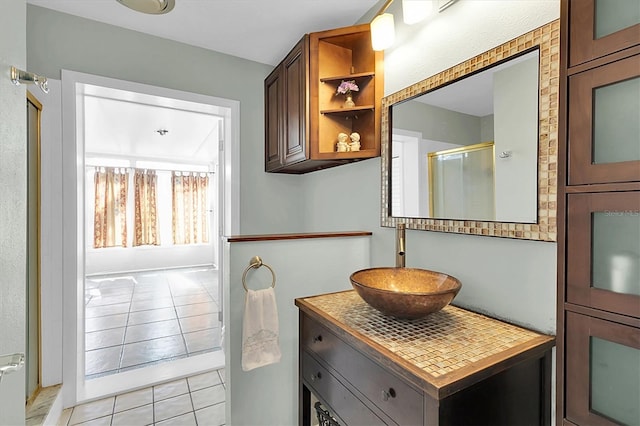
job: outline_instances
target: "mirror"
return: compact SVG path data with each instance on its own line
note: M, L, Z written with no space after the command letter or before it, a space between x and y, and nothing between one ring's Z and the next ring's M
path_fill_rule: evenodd
M382 226L393 226L397 223L405 223L408 228L548 241L556 241L556 177L559 23L555 21L382 99Z
M426 217L535 223L537 218L538 86L539 53L537 48L527 54L510 58L506 61L419 96L391 105L391 215L398 217Z

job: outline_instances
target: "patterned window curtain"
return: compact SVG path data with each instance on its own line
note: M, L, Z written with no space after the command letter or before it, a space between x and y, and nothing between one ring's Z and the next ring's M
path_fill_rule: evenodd
M207 174L196 173L172 172L173 221L172 222L173 244L184 244L209 243L209 225L207 217L208 197L208 187L209 179Z
M159 220L157 212L157 176L155 170L149 170L135 169L134 178L135 202L135 218L134 222L135 234L133 246L150 245L160 245L160 239L158 234L159 224Z
M126 211L128 184L128 173L126 169L106 167L108 168L97 168L94 175L95 193L94 236L94 248L101 248L121 246L126 248L127 244L127 234Z

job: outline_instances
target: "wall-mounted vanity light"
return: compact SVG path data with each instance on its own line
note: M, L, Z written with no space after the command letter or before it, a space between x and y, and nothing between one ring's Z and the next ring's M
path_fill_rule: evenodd
M10 76L11 80L14 85L27 84L34 84L38 86L45 93L49 93L48 82L47 78L39 75L18 69L11 65L10 72Z
M372 21L370 26L371 30L371 37L373 50L378 51L385 50L393 44L395 37L394 16L390 13L384 13L393 0L387 0L383 6L378 12Z
M395 36L394 17L392 13L386 13L387 8L394 0L387 0L371 22L371 37L373 50L379 51L387 49L393 44ZM452 4L458 0L402 0L403 18L404 23L410 25L420 22L429 16L438 12L441 12Z

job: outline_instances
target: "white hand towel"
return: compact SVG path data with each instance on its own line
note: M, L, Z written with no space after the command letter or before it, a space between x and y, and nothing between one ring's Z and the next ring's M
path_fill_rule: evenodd
M279 346L279 328L278 315L274 287L261 290L247 290L245 297L245 304L243 322L242 357L242 371L247 371L270 364L280 362L281 354Z

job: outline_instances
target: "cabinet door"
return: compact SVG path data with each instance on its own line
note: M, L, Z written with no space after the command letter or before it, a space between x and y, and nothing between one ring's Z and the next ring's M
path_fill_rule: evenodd
M569 66L574 66L632 46L640 43L640 6L638 0L572 0L570 4L569 16L570 40Z
M567 206L567 298L568 302L640 318L640 192L614 192L603 193L569 194Z
M595 425L612 425L616 424L635 425L640 424L640 329L574 313L568 311L566 321L566 359L568 360L566 368L566 404L567 418L576 424Z
M640 181L640 103L640 56L636 55L632 57L571 76L569 80L568 136L569 152L569 185L615 182Z
M281 147L283 139L283 115L282 82L282 69L279 65L265 80L265 171L271 171L276 170L282 167L281 151Z
M308 37L304 37L291 51L282 63L282 70L284 81L284 100L285 104L284 117L284 129L283 162L286 166L306 159L308 150L307 123L308 114L307 101Z

